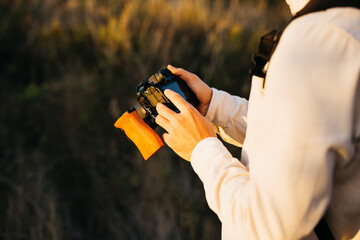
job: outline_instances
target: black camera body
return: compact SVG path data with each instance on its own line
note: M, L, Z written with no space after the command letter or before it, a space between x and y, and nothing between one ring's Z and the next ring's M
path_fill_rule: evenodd
M155 122L155 119L158 114L156 110L156 106L159 101L175 112L180 112L171 101L163 94L166 89L170 89L181 95L184 99L195 107L199 104L199 101L194 93L188 86L185 81L176 75L172 74L171 70L164 68L159 71L142 82L136 88L138 104L134 106L133 110L136 110L141 118L152 128L155 129L157 125Z
M131 141L137 146L145 160L146 160L155 154L164 144L161 138L154 130L157 126L155 119L158 114L156 107L157 103L162 103L174 111L179 113L179 111L175 106L164 94L165 89L170 89L179 94L187 101L195 107L199 104L199 102L196 96L188 86L185 81L175 75L169 70L165 68L145 80L138 85L136 89L138 104L127 111L115 122L114 126L122 130Z

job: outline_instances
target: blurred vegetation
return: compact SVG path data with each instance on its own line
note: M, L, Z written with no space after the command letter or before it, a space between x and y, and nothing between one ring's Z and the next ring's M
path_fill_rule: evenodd
M260 36L275 27L283 26L289 17L287 6L280 0L141 0L0 0L0 223L0 239L30 239L34 240L77 239L220 239L220 222L207 206L202 185L189 164L179 158L166 147L145 163L136 148L113 125L118 116L135 103L135 87L141 81L169 63L182 67L196 73L210 85L244 97L248 96L250 84L247 74L250 56L255 49Z

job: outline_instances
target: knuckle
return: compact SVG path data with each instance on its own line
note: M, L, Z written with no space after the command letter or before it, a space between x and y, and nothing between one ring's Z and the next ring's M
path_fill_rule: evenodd
M182 118L181 114L177 114L172 120L171 118L172 128L173 126L175 130L176 128L179 124L180 122L181 124Z
M170 146L172 142L171 139L170 135L168 133L164 133L163 136L163 140L164 140L166 144Z
M192 105L188 104L184 104L184 109L189 113L193 110Z
M178 127L182 125L184 125L184 123L186 123L189 119L189 113L187 111L183 111L181 115L180 113L176 121L176 126Z
M173 92L174 99L175 97L178 101L179 100L183 98L180 96L181 95L176 92Z

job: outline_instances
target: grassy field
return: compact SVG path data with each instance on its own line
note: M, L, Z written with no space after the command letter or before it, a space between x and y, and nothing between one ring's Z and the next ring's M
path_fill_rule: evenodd
M70 239L82 240L103 239L220 239L220 223L215 214L208 208L201 183L189 164L179 158L166 147L145 163L136 148L112 125L121 113L135 104L135 87L142 80L170 63L194 72L210 85L244 97L248 96L250 85L248 71L251 55L255 50L260 36L275 27L282 27L290 16L287 7L281 0L177 0L15 0L0 0L0 223L0 239L10 240L15 239L47 240ZM235 156L241 149L233 149Z

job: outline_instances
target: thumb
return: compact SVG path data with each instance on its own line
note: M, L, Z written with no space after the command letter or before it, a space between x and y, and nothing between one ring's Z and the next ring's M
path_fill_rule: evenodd
M188 83L189 83L197 79L197 76L194 74L188 71L183 69L184 68L178 68L173 66L169 64L167 67L173 74L178 76L183 80Z
M179 112L183 112L187 110L188 110L189 106L193 107L182 97L182 96L175 92L170 89L166 89L164 92L165 96L181 111Z
M173 73L176 72L178 68L175 67L169 64L168 66L167 64L167 68Z

